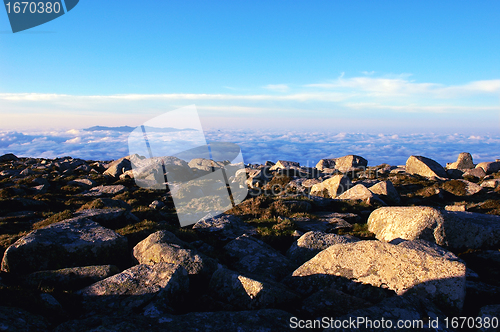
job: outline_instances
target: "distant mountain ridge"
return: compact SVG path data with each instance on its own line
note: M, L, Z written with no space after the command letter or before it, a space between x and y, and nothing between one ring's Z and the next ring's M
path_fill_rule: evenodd
M137 128L137 127L124 126L116 127L97 126L93 126L82 130L87 131L104 131L127 132L131 132ZM181 129L168 127L164 128L161 128L145 126L146 131L149 132L168 132L191 131L197 131L196 129L188 128Z

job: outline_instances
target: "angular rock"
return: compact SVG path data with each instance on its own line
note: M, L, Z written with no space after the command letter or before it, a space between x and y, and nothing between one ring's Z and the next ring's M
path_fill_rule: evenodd
M26 282L30 287L39 288L44 288L46 287L64 291L73 290L77 290L104 279L121 272L115 265L101 265L99 266L91 266L68 268L56 270L40 271L32 273L26 277Z
M300 166L301 165L297 162L290 161L278 160L277 163L270 168L271 171L281 169L294 169L294 168L298 169Z
M108 166L106 170L103 174L108 175L114 178L119 178L120 175L128 171L132 170L132 166L130 160L131 156L127 156L114 161L110 164Z
M481 168L477 168L466 170L462 175L463 178L468 177L473 177L481 179L485 177L486 175L485 171L480 167Z
M321 251L334 244L349 243L359 241L359 239L349 235L345 235L345 236L314 231L309 231L296 240L288 250L286 256L292 261L300 265L312 258Z
M490 188L494 189L499 187L500 185L500 179L488 179L490 180L486 180L481 183L481 187L486 188Z
M385 202L387 202L395 204L399 204L400 202L400 196L399 194L393 185L391 181L381 181L373 185L368 188L371 192L377 195Z
M464 152L463 152L459 154L459 155L456 162L452 163L448 163L446 166L447 169L455 169L462 170L473 169L475 166L473 162L473 159L470 153Z
M292 271L294 267L290 261L287 258L277 251L263 242L248 236L243 235L230 242L224 246L226 253L231 257L237 260L233 265L236 270L244 274L248 273L257 275L274 280L280 280Z
M361 201L369 205L373 205L375 204L385 206L386 204L379 197L369 190L362 184L357 184L337 197L337 199L344 200Z
M382 207L372 212L368 219L368 230L376 235L377 239L388 242L398 238L408 240L421 239L436 243L441 246L457 249L474 249L494 247L500 244L500 216L477 213L465 212L446 211L424 206L417 206L413 207Z
M343 173L349 172L350 171L355 168L360 167L366 167L367 165L367 160L360 156L354 155L349 155L338 158L335 159L335 168L339 171Z
M233 304L238 309L257 309L278 307L296 299L297 295L280 283L269 281L263 282L251 277L245 276L224 268L219 268L213 275L210 281L209 289L214 298L218 299L227 303Z
M487 175L498 172L500 171L500 162L484 162L477 164L476 168L482 168Z
M103 227L94 221L83 218L71 218L36 230L19 239L5 251L1 266L2 271L17 273L28 273L36 271L82 266L112 264L119 264L128 256L127 239L111 230Z
M332 173L336 171L335 166L336 162L335 164L336 159L322 159L317 163L316 167L319 171L327 173Z
M348 190L351 186L351 181L347 176L343 175L334 175L334 176L318 184L312 185L310 194L316 196L323 196L326 190L327 195L331 198L335 198L343 193Z
M333 245L324 250L293 272L292 276L299 277L314 275L334 275L350 279L350 280L378 287L384 286L400 295L410 292L437 302L445 307L461 310L463 306L465 295L465 280L466 268L463 263L449 260L431 255L424 251L410 249L377 241L360 241L353 243Z
M410 156L406 163L406 173L419 175L424 177L428 177L447 178L447 174L443 167L435 161L431 159L425 157L419 156Z
M211 234L215 236L219 239L223 241L229 239L234 239L244 234L252 235L256 233L256 230L251 226L245 223L239 218L237 216L224 214L210 218L201 220L192 227L199 232L207 234Z
M217 263L214 259L210 258L191 249L183 249L188 245L176 237L173 233L166 231L159 231L152 234L135 246L133 250L133 255L140 264L147 264L166 263L179 264L186 269L189 274L200 274L209 277L217 268Z
M114 311L133 310L141 307L155 299L160 299L164 303L171 306L179 302L188 291L189 285L189 281L187 271L180 265L165 263L158 263L153 265L142 264L134 266L120 273L93 284L77 292L82 298L83 305L89 310L100 312L109 310Z
M94 181L90 179L76 179L71 181L70 182L69 180L68 185L74 185L82 187L86 189L89 189L95 186L96 185L95 181Z
M475 183L469 181L463 180L450 180L442 183L442 189L443 189L457 196L471 196L478 193L482 190L482 187Z

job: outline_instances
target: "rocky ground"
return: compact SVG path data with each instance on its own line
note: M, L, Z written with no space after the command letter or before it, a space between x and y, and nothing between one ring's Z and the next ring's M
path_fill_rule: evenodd
M68 157L55 159L21 158L11 155L0 156L0 247L2 259L0 279L0 331L273 331L292 330L290 322L300 322L306 331L315 320L325 317L341 320L363 317L373 320L421 319L428 331L471 330L444 324L445 320L456 316L477 317L500 317L500 160L475 165L467 152L445 167L426 157L411 156L404 165L367 167L367 161L358 155L321 160L315 168L307 168L290 161L268 162L264 165L248 165L229 181L243 177L250 190L245 201L223 214L180 228L170 192L138 188L134 179L129 156L113 162L87 161ZM208 160L197 160L189 163L174 162L177 168L184 167L187 178L207 171ZM440 323L438 328L428 326L437 317ZM342 330L323 325L315 330ZM229 166L220 161L215 168Z

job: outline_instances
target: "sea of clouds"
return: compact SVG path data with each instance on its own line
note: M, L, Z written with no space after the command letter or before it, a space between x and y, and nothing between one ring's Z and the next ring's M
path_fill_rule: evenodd
M430 134L379 134L315 131L229 130L211 130L204 133L208 141L237 143L241 148L245 163L263 163L268 160L272 161L283 160L297 161L306 166L314 166L321 158L332 158L352 154L360 155L368 160L370 166L386 163L392 165L403 165L410 155L422 155L433 159L443 165L455 161L460 152L471 152L475 162L490 161L500 158L500 135ZM67 131L34 132L0 131L0 154L11 153L21 157L53 158L67 156L89 160L114 160L129 154L128 143L129 132L121 132L105 130L91 131L73 129Z

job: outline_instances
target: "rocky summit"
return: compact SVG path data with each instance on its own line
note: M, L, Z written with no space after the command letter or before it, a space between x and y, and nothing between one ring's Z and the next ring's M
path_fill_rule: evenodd
M320 160L315 167L305 167L294 161L280 160L263 164L234 165L227 161L198 158L185 161L175 157L147 158L133 154L114 161L83 160L67 157L52 159L18 157L12 154L0 155L0 331L285 331L289 330L354 331L352 326L337 327L329 323L362 318L375 321L419 320L423 331L463 331L450 323L452 318L460 316L483 321L500 315L500 160L475 163L471 153L463 152L444 166L425 156L410 155L405 165L368 166L370 162L361 156L349 155ZM207 194L207 190L225 193L241 186L248 187L248 194L226 208ZM197 188L191 184L225 168L225 185ZM197 216L194 224L180 228L175 201L182 197L182 211ZM478 331L494 331L483 327L476 326ZM365 331L382 330L363 327Z

